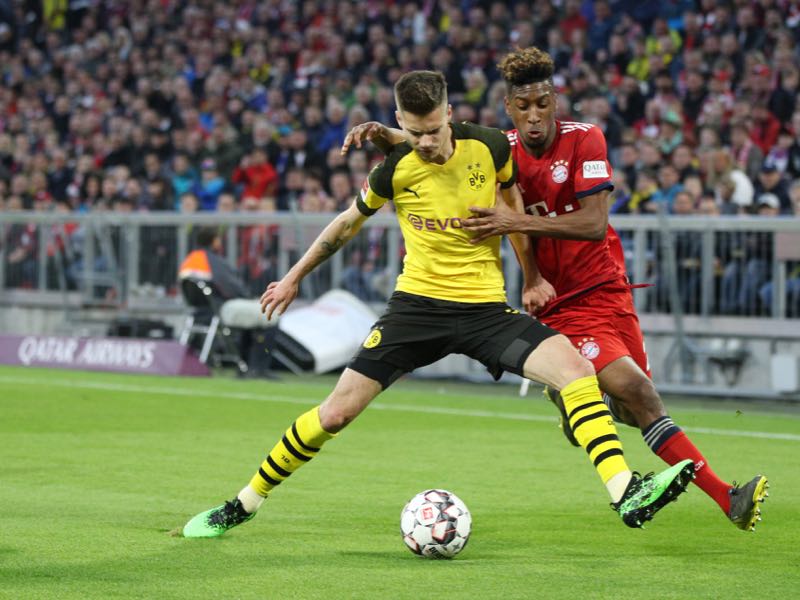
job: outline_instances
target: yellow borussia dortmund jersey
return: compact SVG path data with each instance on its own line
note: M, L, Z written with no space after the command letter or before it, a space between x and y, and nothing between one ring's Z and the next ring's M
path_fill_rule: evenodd
M462 227L462 220L470 217L469 206L488 207L494 206L496 182L507 188L514 183L516 173L507 138L501 131L466 123L459 124L451 123L455 146L453 155L443 165L424 161L405 142L392 147L385 159L372 170L357 200L358 209L365 215L372 215L388 200L393 200L406 247L403 272L397 279L397 290L428 297L459 302L505 302L504 282L499 252L501 239L497 235L477 245L470 244L471 235Z

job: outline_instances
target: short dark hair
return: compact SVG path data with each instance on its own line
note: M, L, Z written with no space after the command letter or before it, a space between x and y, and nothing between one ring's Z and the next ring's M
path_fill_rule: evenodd
M552 78L554 70L554 63L552 57L546 52L536 47L527 47L507 54L497 66L509 89L515 86L521 86L535 83L546 82L552 83Z
M210 248L213 244L215 240L220 234L219 229L213 226L211 227L203 227L198 230L196 240L197 245L201 248Z
M394 87L395 96L398 107L401 111L420 116L426 115L442 105L447 100L446 81L442 72L418 70L406 73L399 78Z

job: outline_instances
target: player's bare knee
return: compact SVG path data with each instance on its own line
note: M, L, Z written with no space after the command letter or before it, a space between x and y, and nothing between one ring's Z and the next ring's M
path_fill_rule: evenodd
M631 377L625 381L618 396L626 405L630 406L643 405L649 408L657 408L663 406L660 397L651 379L647 377L643 376L641 377Z
M579 354L565 335L558 335L547 339L531 354L532 360L525 366L531 368L531 375L525 374L543 383L561 389L576 379L596 375L592 363Z
M330 433L337 433L343 429L356 418L363 408L363 404L358 398L357 390L352 385L342 385L341 381L321 405L319 410L320 422L324 430Z
M321 419L321 424L323 429L327 432L333 434L340 432L343 429L352 421L354 417L345 414L341 412L328 412L325 419Z
M353 411L348 409L347 405L335 402L331 402L330 396L320 407L319 414L321 427L329 433L337 433L343 429L354 420L358 413L353 414Z
M562 376L565 381L564 385L559 386L562 388L569 383L578 379L595 375L595 371L592 363L575 351L569 358L565 357L565 361L562 368Z
M640 419L630 410L627 404L626 404L618 398L614 397L613 400L613 408L615 420L631 427L640 427L639 423Z
M319 411L320 421L324 430L330 433L337 433L354 420L380 391L380 384L352 370L346 369L334 389L320 407Z
M560 335L553 338L558 343L556 352L553 358L554 362L559 365L562 376L569 382L581 378L595 375L594 365L579 353L568 339L564 335Z
M666 414L662 401L652 381L647 377L634 377L625 381L619 393L618 398L632 415L636 426L645 427L658 418ZM623 422L631 424L627 419Z
M576 361L572 368L575 370L575 375L578 377L584 377L595 376L596 372L593 363L584 357L579 353L576 350L573 355Z

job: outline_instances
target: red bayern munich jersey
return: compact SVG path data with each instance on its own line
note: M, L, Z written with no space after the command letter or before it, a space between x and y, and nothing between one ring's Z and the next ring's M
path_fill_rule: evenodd
M575 122L556 121L557 133L551 146L540 158L527 154L515 128L507 134L518 169L517 183L522 193L527 212L534 215L553 217L581 209L579 199L613 187L611 182L612 170L607 160L606 143L602 131L592 124ZM539 314L544 314L556 304L610 281L618 281L626 276L623 253L617 234L609 224L606 238L601 241L566 240L543 237L533 238L536 259L541 275L554 286L558 297Z

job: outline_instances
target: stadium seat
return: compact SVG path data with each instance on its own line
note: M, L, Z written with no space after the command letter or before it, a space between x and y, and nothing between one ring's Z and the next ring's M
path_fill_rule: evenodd
M239 350L221 316L221 309L225 302L216 290L211 282L196 278L189 277L181 280L181 289L184 300L191 310L186 317L179 341L183 345L188 345L191 341L193 336L202 336L199 358L201 362L207 363L216 343L219 351L213 358L220 363L227 361L234 363L242 374L248 372L248 366L241 356Z

